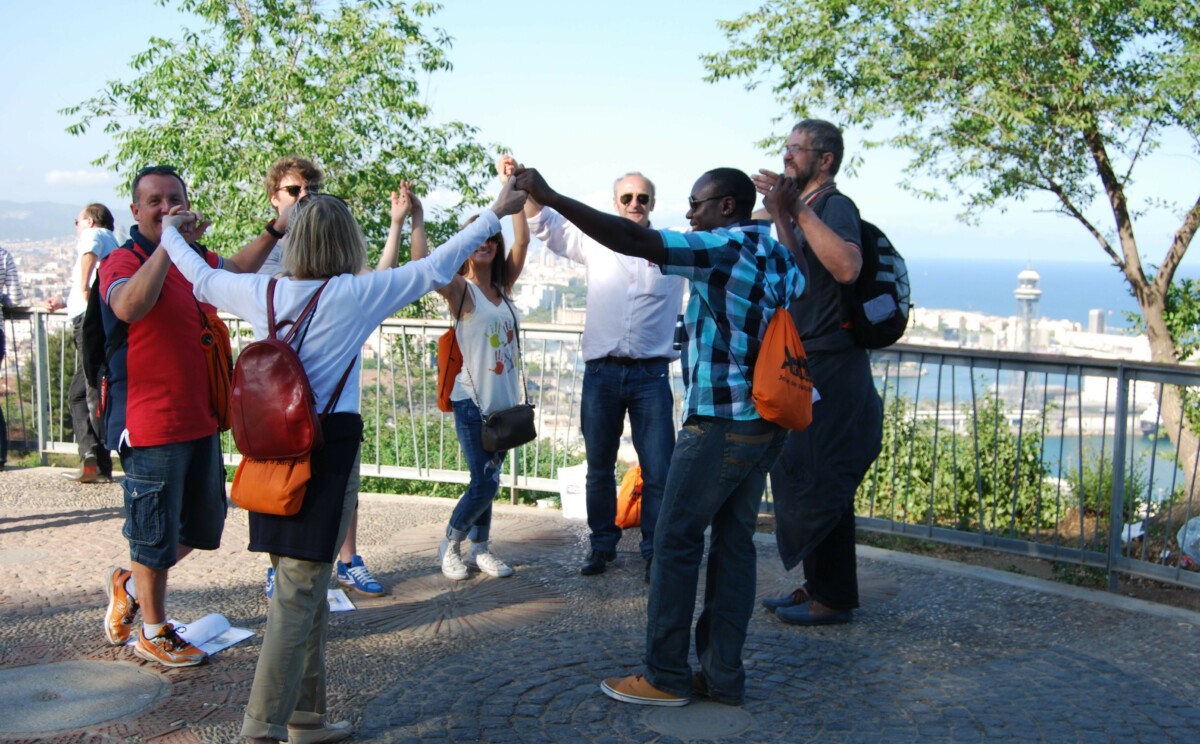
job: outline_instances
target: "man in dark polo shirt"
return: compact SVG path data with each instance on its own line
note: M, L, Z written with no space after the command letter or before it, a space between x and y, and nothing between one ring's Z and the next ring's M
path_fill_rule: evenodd
M802 432L790 431L782 454L770 472L775 507L777 547L787 570L803 561L805 584L787 596L763 600L787 624L814 625L848 622L859 605L856 564L854 494L880 450L882 434L882 404L871 375L867 350L855 345L845 325L850 317L844 287L855 282L862 265L859 213L851 200L837 192L834 178L842 162L844 147L841 131L828 121L804 120L795 125L786 142L783 158L785 174L803 185L796 206L795 232L808 267L808 292L790 308L808 357L808 365L821 399L813 404L813 423ZM763 170L754 178L759 192L767 193L779 176Z

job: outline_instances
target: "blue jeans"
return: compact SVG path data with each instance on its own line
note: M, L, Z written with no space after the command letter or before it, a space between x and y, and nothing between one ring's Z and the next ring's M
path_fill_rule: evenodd
M170 569L177 561L177 545L181 543L194 549L213 550L219 548L227 509L225 479L218 436L213 435L181 443L144 447L121 446L120 454L125 476L123 483L126 518L123 533L129 542L131 560L153 569Z
M452 514L446 532L446 537L456 542L468 538L474 542L483 542L489 539L492 514L492 503L498 492L501 472L506 452L490 453L483 448L481 439L482 417L478 406L469 399L453 401L456 430L460 445L466 459L470 474L470 481L466 490L458 502Z
M626 413L630 420L633 445L637 454L643 480L641 514L642 539L640 546L642 557L648 561L654 555L654 535L674 446L673 402L666 361L645 360L622 365L603 358L586 362L581 399L581 425L587 455L586 504L592 550L614 551L623 531L616 526L616 492L615 465Z
M683 425L674 451L656 537L647 614L646 678L657 689L683 697L690 695L689 632L695 604L699 569L704 553L704 531L712 525L703 608L695 628L696 652L713 699L738 704L744 699L745 675L741 655L755 600L756 554L753 537L767 473L782 449L787 430L761 419L741 421L691 415Z

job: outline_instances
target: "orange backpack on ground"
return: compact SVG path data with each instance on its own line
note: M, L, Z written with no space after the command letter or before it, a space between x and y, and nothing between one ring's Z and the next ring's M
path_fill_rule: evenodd
M642 480L639 466L633 466L625 473L618 490L616 521L616 526L622 529L640 526Z

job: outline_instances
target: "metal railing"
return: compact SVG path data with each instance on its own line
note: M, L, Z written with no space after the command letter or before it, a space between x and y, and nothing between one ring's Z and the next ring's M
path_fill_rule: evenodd
M1199 587L1200 574L1188 569L1177 539L1179 528L1200 511L1189 489L1200 463L1178 461L1173 443L1188 434L1186 422L1170 433L1158 413L1168 386L1191 392L1200 387L1200 370L1189 366L901 345L872 354L872 364L885 406L884 450L858 490L859 527L874 531L1040 557L1101 569L1114 587L1117 572ZM450 325L445 321L396 319L385 322L364 346L359 396L366 429L362 460L362 475L430 483L465 483L468 479L451 416L436 409L436 340ZM558 469L584 459L578 421L583 365L579 344L581 328L528 323L521 327L527 389L538 414L539 439L511 454L502 481L515 501L519 491L558 493ZM65 397L74 347L63 315L36 313L9 317L9 352L3 368L9 391L4 403L14 446L45 454L74 452ZM249 340L249 325L227 316L236 350ZM672 369L678 425L683 395L678 363ZM226 436L226 462L239 460ZM772 510L769 492L763 510Z

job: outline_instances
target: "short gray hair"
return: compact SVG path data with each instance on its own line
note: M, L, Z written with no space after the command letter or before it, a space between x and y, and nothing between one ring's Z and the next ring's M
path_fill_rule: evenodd
M793 127L793 132L807 133L809 137L809 146L822 152L828 152L834 155L834 159L830 175L836 175L842 162L844 151L844 144L841 130L835 125L825 120L813 119L803 119Z

